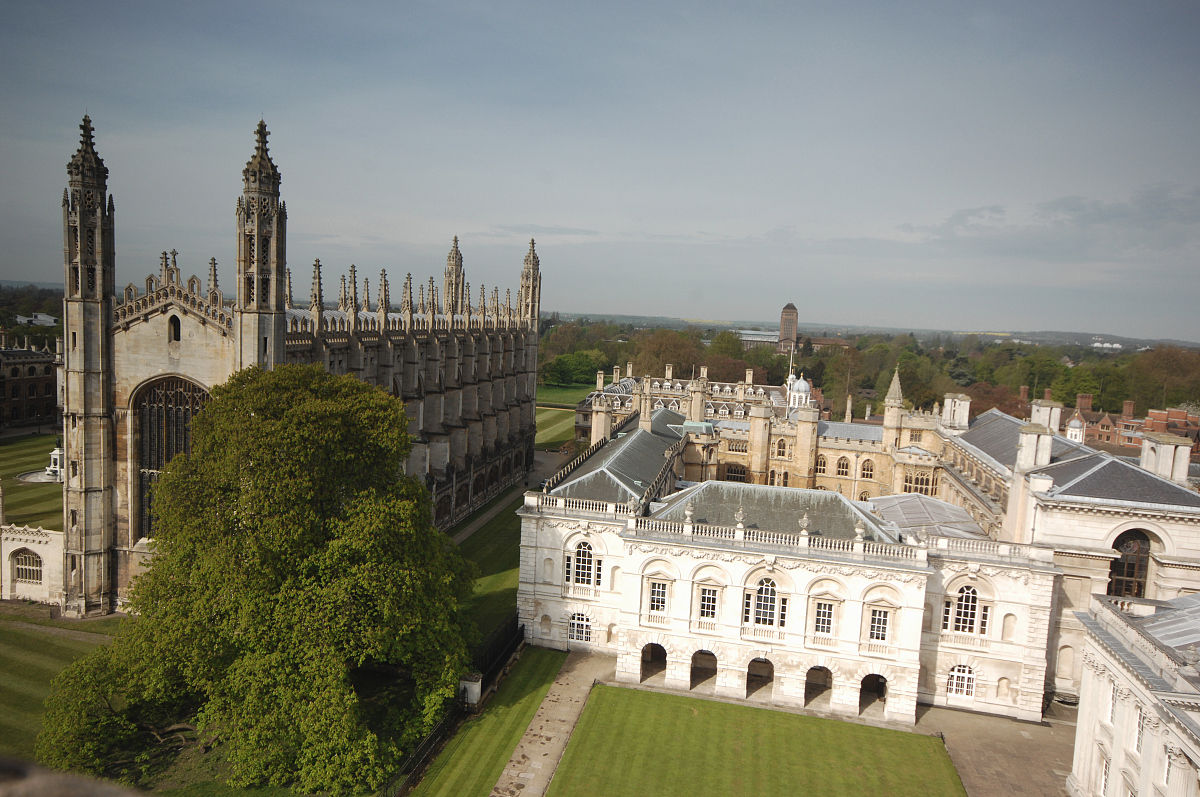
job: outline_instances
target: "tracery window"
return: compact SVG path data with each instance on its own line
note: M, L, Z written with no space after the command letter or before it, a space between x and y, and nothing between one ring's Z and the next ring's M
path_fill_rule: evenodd
M950 669L947 690L947 694L973 697L975 690L975 675L971 667L964 665L956 665Z
M1148 536L1140 530L1134 529L1121 534L1114 542L1113 548L1121 555L1110 563L1110 576L1107 592L1111 596L1141 598L1145 596L1150 554L1150 542Z
M842 457L837 460L837 476L848 476L850 472L850 464L848 458Z
M937 490L937 480L935 475L928 471L920 471L915 473L905 472L903 487L902 491L905 493L913 493L934 496Z
M26 549L16 552L13 556L15 569L14 578L19 582L42 584L42 558L36 554Z
M818 455L815 464L815 474L822 475L826 473L826 459L824 455Z
M785 439L781 439L777 441L776 450L776 457L785 457L787 454L787 443Z
M863 461L860 467L860 477L865 480L873 479L874 469L873 461L869 459Z
M726 466L726 481L744 483L747 481L746 474L746 469L744 466L731 464Z
M191 424L194 417L208 400L208 393L193 383L178 377L167 377L153 381L139 390L133 402L133 415L136 420L138 440L136 469L140 523L137 532L140 537L154 537L154 519L151 509L151 494L153 485L169 461L177 454L191 452Z

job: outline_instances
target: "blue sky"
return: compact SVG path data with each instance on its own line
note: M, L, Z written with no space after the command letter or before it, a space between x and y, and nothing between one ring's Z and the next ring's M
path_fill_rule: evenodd
M469 281L515 288L528 239L536 237L544 271L543 308L575 312L657 314L700 319L776 319L783 302L796 302L802 321L954 329L1065 329L1200 340L1194 302L1200 288L1200 7L1193 3L754 3L744 4L664 3L69 3L13 4L0 27L0 165L0 276L54 281L61 275L61 192L83 112L91 114L117 206L118 283L141 282L162 249L178 249L183 270L203 275L212 256L232 283L234 203L259 116L267 121L289 211L288 257L298 298L307 296L313 258L326 265L326 285L355 262L360 273L440 277L452 236L459 235Z

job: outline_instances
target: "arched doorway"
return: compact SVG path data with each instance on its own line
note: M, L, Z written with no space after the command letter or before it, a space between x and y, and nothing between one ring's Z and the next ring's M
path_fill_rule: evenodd
M1122 533L1115 539L1113 547L1120 555L1110 563L1110 575L1107 594L1111 596L1141 598L1145 597L1151 547L1149 536L1141 529L1133 529Z
M833 678L832 672L826 667L817 666L809 669L806 675L804 702L805 707L817 710L829 710L831 705Z
M694 653L691 660L690 689L696 689L701 686L706 690L715 690L715 683L717 671L717 658L711 651L702 650Z
M655 643L649 643L642 648L640 681L644 683L650 679L665 673L666 665L666 651L662 645Z
M882 717L887 695L887 679L881 675L875 674L869 674L862 679L860 686L859 716L875 716Z
M774 670L772 662L764 658L754 658L747 667L746 690L746 698L756 696L761 699L769 699L772 695Z

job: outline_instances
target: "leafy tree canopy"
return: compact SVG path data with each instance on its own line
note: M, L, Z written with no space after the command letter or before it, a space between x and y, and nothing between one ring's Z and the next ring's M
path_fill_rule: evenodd
M306 791L357 792L379 786L413 742L435 723L468 658L462 607L471 590L473 568L431 523L428 493L401 469L409 448L403 403L353 378L328 375L317 367L285 366L272 371L244 370L213 392L212 399L193 423L193 453L173 459L153 494L159 527L154 559L133 585L133 617L113 642L67 667L54 682L37 754L47 764L137 782L188 743L218 744L231 765L232 785L289 784Z

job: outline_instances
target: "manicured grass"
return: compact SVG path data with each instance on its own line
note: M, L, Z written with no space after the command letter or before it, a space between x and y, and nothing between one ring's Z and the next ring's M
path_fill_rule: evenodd
M536 447L542 449L558 449L563 445L572 441L574 437L575 414L573 410L557 409L538 407L536 413L537 432L535 442Z
M613 687L595 686L548 790L549 797L572 797L602 793L608 797L639 797L648 793L667 795L752 795L756 797L786 797L803 794L856 797L863 795L936 797L952 795L960 797L966 793L939 738L745 706Z
M62 485L57 483L29 484L18 481L16 477L25 472L43 470L49 463L49 455L58 440L56 435L50 434L0 439L0 477L3 481L5 514L5 522L61 530L63 525L62 508Z
M94 641L81 641L56 635L50 630L17 628L0 617L0 754L33 761L36 737L42 726L43 702L49 691L51 679L74 659L106 640L105 636L97 635Z
M519 562L520 520L515 513L524 500L522 496L512 502L461 544L462 555L478 564L480 573L469 609L484 637L510 616L516 607Z
M422 781L411 794L421 797L464 797L489 795L516 746L557 674L566 656L564 652L538 648L527 648L481 716L467 722L431 764ZM604 793L593 786L591 795Z
M596 388L594 384L581 384L579 385L538 385L536 395L536 401L538 405L574 407Z

